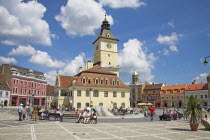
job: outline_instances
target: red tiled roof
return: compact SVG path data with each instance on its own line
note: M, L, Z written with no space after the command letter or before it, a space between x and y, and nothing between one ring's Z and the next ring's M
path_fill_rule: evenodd
M6 81L4 77L4 75L0 74L0 89L10 90L10 88Z
M75 79L75 77L71 76L67 76L59 75L58 78L59 76L60 86L60 87L65 88L69 87L73 79Z
M96 87L100 87L121 88L128 88L129 90L129 86L128 86L122 81L117 76L117 74L110 72L107 70L103 68L98 65L96 65L91 68L87 70L83 71L80 73L76 75L75 80L76 78L75 86L81 86ZM86 79L90 78L90 83L86 82L87 83L83 83L82 79L84 78ZM113 86L112 82L113 80L115 81L119 81L119 85L116 84L116 82ZM95 83L95 79L96 79L100 80L98 81L99 83L97 84ZM103 84L100 83L101 78L102 80L103 78ZM107 84L106 85L104 80L108 80Z
M161 88L161 90L160 94L169 94L180 93L184 93L186 85L173 85L171 86L165 86Z
M54 96L54 87L55 86L47 85L47 91L46 95L49 96Z
M96 73L101 74L114 75L118 75L116 74L111 72L103 68L98 65L96 65L91 68L87 70L81 72L84 73ZM82 74L80 73L76 75Z
M81 86L96 87L100 87L115 88L128 88L130 87L126 85L115 75L100 74L96 73L82 73L78 78L74 85L77 86ZM88 82L84 83L82 81L83 77L87 79L90 78L90 85ZM95 82L96 77L99 81L99 83L102 78L103 80L103 84L98 83L97 85ZM112 81L112 80L117 81L117 80L119 81L119 85L114 84L113 86ZM104 81L104 80L108 80L108 82L106 85Z
M208 84L206 83L202 83L198 84L191 84L186 86L185 90L187 91L200 90L207 90L208 88Z
M146 85L144 89L144 90L148 90L161 89L161 88L163 84L162 83L160 84L156 84Z

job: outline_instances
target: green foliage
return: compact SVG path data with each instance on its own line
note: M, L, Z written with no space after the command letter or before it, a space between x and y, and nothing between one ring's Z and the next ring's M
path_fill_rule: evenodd
M199 122L200 117L201 119L202 113L201 104L200 100L193 96L190 96L186 103L187 103L187 113L189 117L190 121L190 124L198 124Z

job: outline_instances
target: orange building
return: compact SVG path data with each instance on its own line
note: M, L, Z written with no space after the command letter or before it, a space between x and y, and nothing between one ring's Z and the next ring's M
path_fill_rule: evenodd
M171 86L163 86L161 89L160 95L161 97L161 107L182 107L184 104L184 94L186 85L175 85Z

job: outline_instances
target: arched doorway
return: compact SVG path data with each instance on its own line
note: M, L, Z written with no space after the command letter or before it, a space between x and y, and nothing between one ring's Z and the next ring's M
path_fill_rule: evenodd
M167 102L164 102L164 107L168 107Z
M6 99L4 102L4 106L7 106L8 102Z

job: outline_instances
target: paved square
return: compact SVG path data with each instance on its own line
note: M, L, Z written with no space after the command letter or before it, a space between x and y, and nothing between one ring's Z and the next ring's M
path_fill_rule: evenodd
M206 140L210 140L210 131L205 130L203 126L200 123L199 129L196 133L191 131L188 123L182 120L174 121L156 121L152 122L148 120L146 121L142 121L141 118L129 118L135 120L131 123L129 119L109 119L110 122L102 121L104 119L99 117L98 124L77 124L72 121L64 120L64 122L54 121L39 121L35 122L31 121L18 121L18 116L9 114L8 112L0 112L0 140L55 140L59 139L64 140L139 140L137 139L146 140Z

